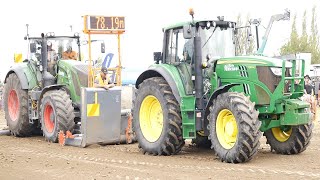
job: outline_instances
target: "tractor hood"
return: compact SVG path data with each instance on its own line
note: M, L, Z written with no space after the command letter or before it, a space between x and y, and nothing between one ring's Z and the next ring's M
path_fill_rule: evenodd
M239 56L235 57L222 58L216 63L221 65L226 64L235 64L248 65L263 66L282 67L283 60L281 59L267 57L261 56ZM288 62L286 62L286 67L291 67L292 65L292 63Z

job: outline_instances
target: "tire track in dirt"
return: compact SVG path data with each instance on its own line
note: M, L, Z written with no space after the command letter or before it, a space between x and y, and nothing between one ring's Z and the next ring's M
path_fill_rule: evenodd
M0 161L4 157L6 163L1 163L0 168L2 170L1 166L5 167L6 169L15 170L20 172L25 171L33 172L37 174L37 178L50 178L57 179L70 178L70 174L72 177L72 173L71 171L76 169L76 167L70 167L66 168L50 164L51 159L61 164L68 162L65 164L70 164L69 161L76 161L80 164L84 164L83 163L95 166L102 166L106 169L110 168L113 169L119 169L124 172L128 171L136 171L137 174L145 172L146 170L128 166L123 166L121 162L115 163L109 163L114 161L113 160L109 161L109 160L106 161L99 158L86 157L82 158L81 156L69 155L59 153L45 152L31 149L27 148L15 147L8 147L5 151L11 153L6 153L0 150ZM100 177L103 179L107 178L116 179L151 179L149 178L144 178L136 176L122 175L124 174L107 173L97 174L94 172L91 173L89 172L76 171L77 176L81 179L91 179L87 177L92 177L94 179L100 179L96 177ZM8 164L18 160L17 159L23 156L26 154L28 158L25 161L29 164L22 169L17 168L12 164ZM22 179L29 178L23 175L17 176ZM34 160L39 163L33 163ZM67 170L67 171L62 171L62 169ZM51 167L49 169L44 167ZM39 162L39 159L43 160ZM0 177L3 175L0 173ZM43 168L40 166L43 165ZM70 173L67 172L70 170Z
M177 165L158 163L153 163L141 161L129 160L118 159L110 158L104 158L92 156L80 156L62 153L48 152L43 152L43 151L26 148L16 147L11 147L7 148L11 151L14 151L22 153L28 153L33 155L37 157L47 157L55 159L58 158L71 161L77 161L81 163L85 163L98 165L109 166L107 167L117 168L125 170L135 171L139 173L146 173L146 169L143 167L154 167L164 169L174 169L178 171L185 170L189 171L196 170L200 170L200 172L212 172L212 170L220 170L228 172L246 172L254 174L275 175L287 175L298 176L302 178L304 177L313 178L320 178L320 173L315 173L304 171L295 171L275 169L266 169L262 167L254 166L250 166L243 164L240 168L227 167L223 164L216 166L206 166L184 165ZM124 177L119 175L119 177Z

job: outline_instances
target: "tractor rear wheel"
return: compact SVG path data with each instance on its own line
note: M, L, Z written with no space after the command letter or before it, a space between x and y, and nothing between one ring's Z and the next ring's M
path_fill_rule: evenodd
M75 125L74 118L75 118L73 105L69 95L65 91L61 90L53 90L45 93L41 101L41 122L42 126L43 134L46 140L50 142L58 142L58 135L61 130L65 133L67 131L72 131Z
M29 136L31 135L34 128L33 124L29 123L28 108L28 95L27 90L23 90L21 84L21 83L18 77L15 73L11 73L6 80L6 83L4 89L4 105L5 117L10 130L12 135L20 137Z
M136 93L136 97L133 102L133 126L139 146L144 153L155 155L170 155L178 153L185 143L182 136L182 122L179 104L175 98L169 85L162 77L154 77L145 80L139 85L139 89Z
M254 103L251 102L249 98L244 96L244 94L233 92L228 92L219 95L214 101L210 108L210 112L207 118L209 122L208 128L210 132L209 138L211 139L212 147L214 150L216 155L223 161L229 163L239 163L246 162L252 159L257 152L260 144L259 140L261 136L260 127L261 123L258 119L258 111L255 110Z
M267 139L267 144L271 145L271 150L274 150L276 153L288 155L293 154L297 154L303 152L307 147L310 143L310 141L312 134L312 127L313 125L311 119L308 124L304 125L295 126L282 128L279 127L270 129L265 132L264 135Z

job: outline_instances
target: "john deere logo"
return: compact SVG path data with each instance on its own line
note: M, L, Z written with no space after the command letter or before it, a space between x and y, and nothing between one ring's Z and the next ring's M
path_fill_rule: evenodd
M238 71L239 70L238 66L234 66L233 64L226 64L228 65L224 65L224 71Z

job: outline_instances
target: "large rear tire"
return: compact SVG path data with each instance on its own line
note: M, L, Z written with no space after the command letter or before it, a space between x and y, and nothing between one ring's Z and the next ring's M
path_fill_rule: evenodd
M54 142L54 143L58 141L58 135L61 130L65 133L67 131L72 131L75 125L74 118L75 118L73 105L69 95L65 91L61 90L53 90L45 93L41 101L41 124L44 136L46 140L50 142Z
M234 92L228 92L219 95L214 101L210 108L210 112L207 118L209 122L208 128L210 132L209 138L211 139L212 147L210 148L214 149L215 154L223 161L229 163L239 163L246 162L250 160L257 154L260 143L259 140L261 136L261 132L259 130L261 123L258 119L258 111L255 110L254 103L252 103L248 97L246 97L242 94Z
M163 78L159 77L154 77L144 80L139 86L139 88L136 92L136 97L133 103L133 126L139 146L142 149L143 153L155 155L170 155L178 153L185 143L182 136L182 122L179 104L173 95L171 88Z
M308 124L304 125L294 126L290 127L286 127L286 129L282 129L278 127L267 130L264 134L265 137L266 135L267 140L267 144L271 145L271 150L274 150L276 153L281 154L289 155L292 154L297 154L302 152L306 150L307 146L310 144L310 140L312 136L312 126L313 128L312 120L310 120Z
M4 89L4 106L5 116L9 130L10 130L12 135L19 137L29 136L31 135L33 130L34 130L34 125L29 123L28 108L28 97L27 90L23 90L20 81L18 77L15 73L11 73L6 80L6 83Z

